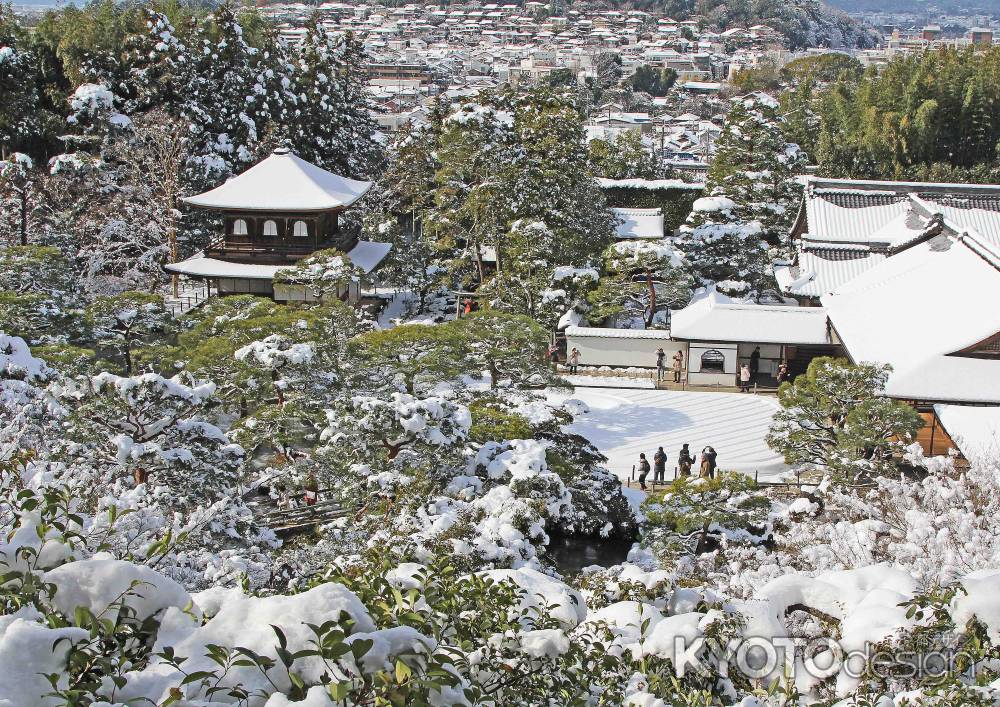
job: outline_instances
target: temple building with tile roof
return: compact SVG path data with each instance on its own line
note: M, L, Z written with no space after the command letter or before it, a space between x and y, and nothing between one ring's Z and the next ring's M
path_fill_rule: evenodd
M387 243L361 241L351 232L340 228L340 215L370 191L371 182L354 180L334 174L304 160L285 148L279 148L269 157L210 191L182 199L187 206L218 212L223 218L223 233L200 253L184 261L165 265L166 271L206 281L220 295L248 293L274 297L278 300L303 299L291 290L275 290L273 278L280 270L294 267L297 262L317 251L334 248L346 254L353 264L366 274L371 273L385 258L392 246ZM346 300L357 301L362 284L356 281L340 295Z

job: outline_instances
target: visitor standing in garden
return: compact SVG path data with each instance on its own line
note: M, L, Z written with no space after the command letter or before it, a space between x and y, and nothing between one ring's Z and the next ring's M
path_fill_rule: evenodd
M661 445L653 456L654 468L654 482L661 482L665 481L665 468L667 457Z
M650 470L650 465L644 453L640 453L638 466L639 474L638 479L641 489L646 490L646 486L645 481Z
M657 381L663 380L665 377L665 366L666 354L662 347L659 347L656 352Z
M673 381L676 383L680 383L683 364L683 352L679 350L674 354L672 359L673 363L672 365L673 371Z
M575 346L571 351L567 360L570 374L576 374L581 356L579 351Z
M717 453L711 446L707 446L702 450L701 457L701 468L700 473L703 478L713 479L717 465Z
M694 460L690 453L688 443L684 443L678 457L678 462L679 472L681 477L690 477L692 467Z

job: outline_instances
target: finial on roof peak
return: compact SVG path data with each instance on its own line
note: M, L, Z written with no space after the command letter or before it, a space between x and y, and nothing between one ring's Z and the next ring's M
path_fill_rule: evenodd
M291 149L287 146L280 146L273 149L273 154L278 155L282 155L291 153Z

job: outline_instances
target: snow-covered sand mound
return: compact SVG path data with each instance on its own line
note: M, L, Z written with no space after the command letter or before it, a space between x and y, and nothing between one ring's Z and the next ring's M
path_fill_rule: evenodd
M600 389L576 387L571 397L586 404L589 412L578 412L570 430L587 438L607 456L609 469L623 479L629 477L640 452L645 452L650 459L658 446L663 446L668 456L668 475L672 475L678 453L683 443L688 443L693 454L708 444L717 449L720 468L751 474L759 472L760 478L774 477L788 469L780 455L769 449L764 439L779 404L772 398L748 394L624 389Z

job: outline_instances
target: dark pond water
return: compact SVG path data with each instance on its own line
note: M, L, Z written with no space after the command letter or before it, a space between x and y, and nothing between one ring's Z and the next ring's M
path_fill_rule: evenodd
M546 554L559 572L565 575L578 575L583 568L591 565L610 566L624 563L633 543L632 539L589 537L590 536L553 534L550 539Z

